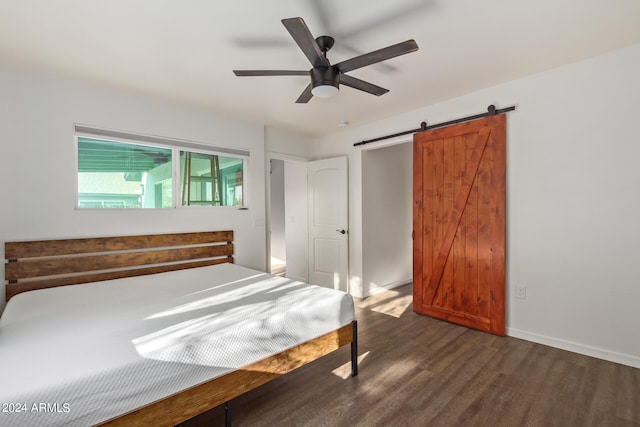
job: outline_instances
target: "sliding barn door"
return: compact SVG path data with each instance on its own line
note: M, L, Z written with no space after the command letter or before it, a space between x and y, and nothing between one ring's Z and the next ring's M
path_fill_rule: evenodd
M452 126L418 133L414 136L414 247L413 251L414 301L413 308L415 312L499 335L504 335L505 291L505 159L506 143L505 114Z

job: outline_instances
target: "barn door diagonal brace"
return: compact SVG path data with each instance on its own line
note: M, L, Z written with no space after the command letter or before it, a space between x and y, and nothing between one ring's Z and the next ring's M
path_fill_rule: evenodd
M477 134L474 149L469 160L469 166L462 178L463 182L450 213L449 223L444 232L443 238L428 281L428 285L423 296L423 300L431 304L437 288L444 272L445 266L451 250L456 233L462 219L464 212L464 208L468 200L479 169L481 160L491 134L490 129L482 129Z
M432 125L427 125L426 121L422 122L420 128L405 131L367 140L352 144L355 146L359 146L383 140L424 131L469 121L513 111L517 108L513 106L500 109L496 109L495 105L489 105L487 108L487 112L469 116L452 120L445 122Z

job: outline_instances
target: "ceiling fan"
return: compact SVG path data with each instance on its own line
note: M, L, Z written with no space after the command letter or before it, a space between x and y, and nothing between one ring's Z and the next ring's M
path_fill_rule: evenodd
M416 42L412 39L355 57L332 65L327 58L326 53L334 46L334 39L329 36L321 36L314 39L304 20L299 17L281 20L283 24L314 67L307 71L285 70L233 70L235 76L310 76L311 81L296 101L296 103L308 103L312 96L327 97L335 95L338 91L341 84L378 96L385 94L388 90L365 81L346 74L347 72L418 50Z

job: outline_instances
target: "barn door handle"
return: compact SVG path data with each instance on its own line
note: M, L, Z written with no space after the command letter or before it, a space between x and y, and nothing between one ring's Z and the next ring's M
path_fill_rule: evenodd
M344 235L345 233L346 235L347 231L343 229L337 229L336 231Z

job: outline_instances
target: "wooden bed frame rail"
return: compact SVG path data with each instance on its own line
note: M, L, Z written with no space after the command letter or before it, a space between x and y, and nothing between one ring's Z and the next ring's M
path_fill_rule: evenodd
M233 231L223 231L89 238L9 242L5 242L5 278L8 282L6 286L6 301L22 292L39 289L144 275L229 262L233 263Z
M133 425L167 427L174 426L195 416L226 403L239 396L334 351L347 344L352 344L352 376L357 376L357 365L353 365L354 356L357 352L357 324L355 320L352 323L314 339L209 381L100 424L101 427L127 427ZM225 425L230 425L231 421L228 414Z

